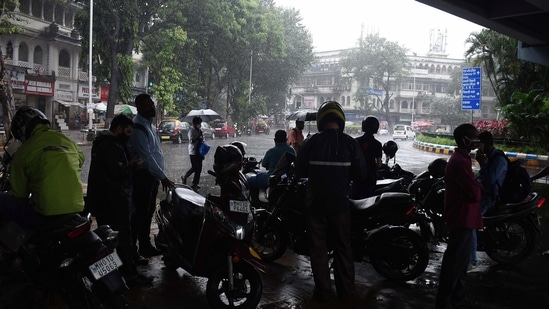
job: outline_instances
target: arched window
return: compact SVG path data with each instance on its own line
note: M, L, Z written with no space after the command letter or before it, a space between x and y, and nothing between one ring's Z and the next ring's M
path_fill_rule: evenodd
M347 105L351 105L351 96L347 96Z
M395 103L394 99L393 99L389 101L389 109L394 109L395 107Z
M26 43L25 44L24 42L20 44L19 49L18 56L20 61L28 62L29 58L29 49Z
M31 15L35 17L42 18L42 1L38 0L31 0L32 2L31 8L32 12Z
M345 102L345 96L341 96L341 102L340 100L341 104L342 105L346 105Z
M41 47L40 46L36 46L34 50L34 54L33 59L34 57L34 63L37 64L43 64L43 52Z
M19 8L21 13L28 14L30 15L30 1L32 0L21 0L19 3Z
M68 52L64 49L60 51L59 56L58 62L60 67L70 68L70 56Z
M13 59L13 45L11 41L7 43L6 51L6 55L7 59Z

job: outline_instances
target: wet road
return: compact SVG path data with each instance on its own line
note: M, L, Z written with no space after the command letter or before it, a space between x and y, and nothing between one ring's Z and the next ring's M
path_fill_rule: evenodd
M334 302L322 305L311 300L313 285L312 274L307 257L296 255L289 249L285 256L275 262L266 263L267 271L262 277L264 285L263 294L259 309L288 308L433 308L438 276L444 245L441 245L431 252L430 264L424 274L414 280L403 283L396 283L388 281L376 273L368 263L356 263L356 279L358 295L357 306ZM549 249L549 204L542 211L542 235L532 256L517 266L497 266L483 252L479 252L479 267L468 274L468 285L471 298L477 302L475 308L549 308L549 259L541 256L542 251ZM155 277L152 287L131 289L126 295L131 308L209 308L204 292L206 279L192 276L180 269L176 271L165 270L159 257L154 257L149 266L144 266L140 269ZM443 155L423 152L413 148L411 141L398 141L399 147L397 162L405 169L417 173L423 170L430 161ZM190 166L185 144L179 145L163 143L169 178L180 181L179 176ZM207 141L213 148L205 160L201 178L202 194L218 192L211 177L205 171L212 166L215 147L234 140L230 138ZM260 159L268 148L273 146L273 134L269 136L244 136L237 139L248 143L248 155ZM82 146L89 164L89 146ZM87 166L83 172L83 180L87 179ZM386 141L390 137L382 136L379 140ZM539 184L533 188L538 190L542 188ZM153 226L153 235L157 227Z

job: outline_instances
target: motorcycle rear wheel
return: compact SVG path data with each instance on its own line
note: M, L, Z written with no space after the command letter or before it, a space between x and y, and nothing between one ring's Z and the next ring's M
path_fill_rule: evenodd
M419 234L406 228L400 227L392 227L375 233L367 242L366 247L370 262L376 271L384 277L390 280L397 281L406 281L414 279L422 274L425 270L429 261L429 252L426 243Z
M253 237L252 244L253 249L259 254L262 260L267 261L273 261L283 256L288 247L289 239L288 232L279 220L273 221L267 227L267 222L269 215L266 211L262 215L256 216L255 220L256 230Z
M216 269L208 279L206 290L206 294L208 302L212 308L219 309L231 308L250 309L255 309L260 301L262 294L262 280L257 270L249 264L244 262L233 264L233 276L234 288L229 290L228 283L228 272L226 266Z
M487 226L485 231L482 233L486 233L486 253L491 259L500 264L517 264L523 261L531 254L535 247L536 239L536 232L531 223L526 220L521 220L517 221L505 222L494 225Z

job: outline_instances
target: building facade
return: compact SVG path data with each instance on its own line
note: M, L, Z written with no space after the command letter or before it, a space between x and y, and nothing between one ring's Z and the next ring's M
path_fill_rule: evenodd
M108 82L98 83L92 75L92 88L90 92L89 83L89 74L87 61L81 61L81 42L82 38L74 23L77 11L83 8L81 4L74 2L64 3L52 0L19 0L19 5L13 10L20 21L11 21L23 30L15 34L7 34L0 36L0 47L6 68L6 74L10 76L16 108L26 105L38 107L51 120L54 127L62 130L79 127L88 121L88 105L91 95L93 103L106 102L109 94ZM136 57L134 79L134 93L146 92L148 70L140 65L139 58ZM99 120L101 112L92 108L95 123Z

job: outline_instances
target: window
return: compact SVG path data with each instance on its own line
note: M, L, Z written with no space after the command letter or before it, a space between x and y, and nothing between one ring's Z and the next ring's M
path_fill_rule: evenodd
M55 22L60 25L65 25L64 20L64 9L62 5L61 4L57 4L55 7Z
M393 109L395 108L395 104L394 100L390 100L389 103L389 109Z
M351 97L349 96L347 96L347 105L351 105Z
M9 59L13 59L13 45L11 41L7 43L6 52L6 57Z
M39 17L37 18L42 18L42 1L38 0L32 0L32 16Z
M70 56L68 52L64 49L60 51L59 56L59 66L61 67L70 68Z
M20 61L28 62L29 58L29 49L26 43L21 43L19 47L19 49L18 56Z
M36 46L34 50L34 54L33 59L34 57L34 63L37 64L43 64L43 52L41 47L40 46Z
M21 13L28 14L30 15L30 0L21 0L19 6L19 10L20 8Z
M407 110L408 108L408 103L407 101L403 101L401 104L401 110Z
M43 19L45 19L47 21L53 21L53 8L54 4L49 1L46 1L45 6L44 4ZM33 11L34 13L34 8Z

